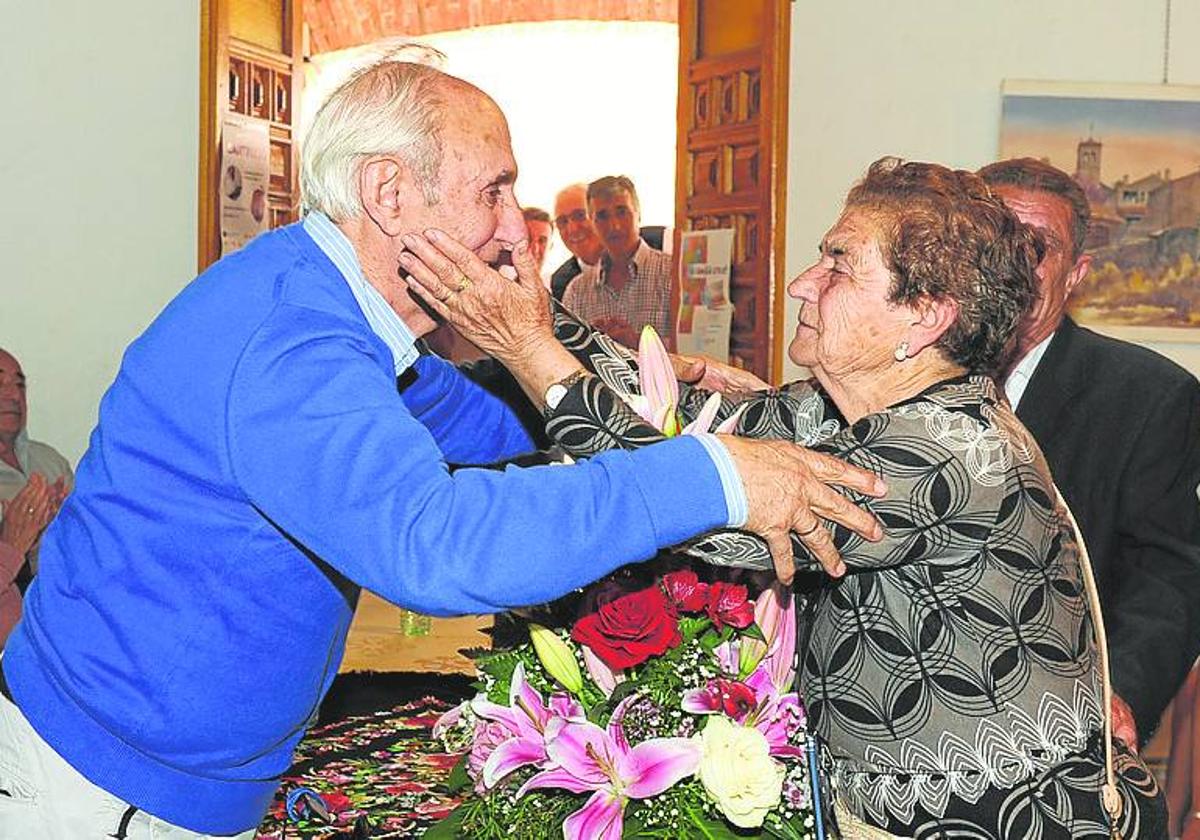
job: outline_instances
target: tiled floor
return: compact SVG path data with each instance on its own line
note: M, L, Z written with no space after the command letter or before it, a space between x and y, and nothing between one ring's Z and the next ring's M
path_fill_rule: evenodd
M475 616L449 619L431 619L403 611L365 590L361 596L351 629L341 671L421 671L443 673L474 673L471 661L458 653L459 649L488 646L490 640L481 630L491 626L492 618ZM428 627L425 634L411 635L414 629L419 630Z

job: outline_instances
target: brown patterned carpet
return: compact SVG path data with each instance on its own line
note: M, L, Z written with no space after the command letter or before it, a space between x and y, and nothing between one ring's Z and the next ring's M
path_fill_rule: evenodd
M459 674L442 675L415 673L356 673L339 675L320 711L320 723L305 738L258 834L260 840L290 838L404 838L420 836L428 826L444 817L458 802L446 791L445 780L458 757L446 755L429 731L439 715L470 693L469 677ZM316 792L329 812L330 820L311 818L297 822L287 819L286 799L302 787Z

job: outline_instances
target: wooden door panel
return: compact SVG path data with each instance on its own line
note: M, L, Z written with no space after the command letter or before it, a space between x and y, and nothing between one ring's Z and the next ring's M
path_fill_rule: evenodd
M773 318L783 302L775 290L781 283L785 184L786 96L790 4L784 0L680 0L680 85L676 227L681 231L732 227L735 231L730 295L735 308L730 345L732 359L768 380L780 374L781 362L772 351Z

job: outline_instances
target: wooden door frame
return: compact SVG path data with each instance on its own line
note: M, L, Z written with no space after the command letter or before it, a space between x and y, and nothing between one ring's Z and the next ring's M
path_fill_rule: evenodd
M773 56L772 111L771 161L773 192L771 221L772 229L770 262L772 318L769 336L772 360L771 380L774 385L782 384L784 366L786 326L785 322L788 279L786 261L788 178L788 131L790 72L790 24L792 0L775 0L776 25L772 29L775 40L772 51Z
M230 38L230 6L239 0L200 0L200 46L197 259L198 271L203 271L221 256L218 189L221 175L221 122L229 100ZM286 0L284 8L284 51L293 56L303 50L303 0ZM297 164L295 154L300 114L299 106L303 87L302 66L300 60L293 60L290 100L293 104L292 139L293 171ZM244 45L244 49L254 50L253 45Z
M197 270L202 271L219 257L218 193L220 169L220 109L217 104L228 99L228 60L229 12L226 0L201 0L200 17L199 141L197 247Z

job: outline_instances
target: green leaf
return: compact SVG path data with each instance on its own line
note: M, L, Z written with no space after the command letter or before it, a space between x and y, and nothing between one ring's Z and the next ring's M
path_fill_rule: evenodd
M752 623L738 632L741 637L747 637L754 638L760 641L766 641L765 637L760 627L756 624Z
M699 643L706 652L711 653L724 641L721 635L710 629L700 635Z
M428 840L455 840L463 836L463 823L466 812L466 808L460 807L451 812L447 817L431 826L422 836Z
M627 813L623 822L623 836L629 838L635 838L645 831L645 826L637 815Z
M686 644L696 638L712 625L708 617L696 616L686 616L679 619L679 627L683 643Z
M593 705L587 708L586 717L591 722L603 726L607 724L612 712L622 700L639 689L640 682L630 679L620 683L615 687L611 696L606 699L599 700Z
M770 813L764 823L764 836L776 840L812 840L815 831L804 826L803 822L804 818L811 815L811 811L804 809L799 811L797 816L790 821L786 821L776 812Z
M742 840L746 838L762 837L762 832L751 830L745 831L737 830L725 821L708 816L703 810L693 807L686 807L685 812L689 821L697 830L692 836L709 840Z
M469 753L463 755L453 768L447 778L446 783L450 793L457 793L468 788L472 785L472 781L467 771Z

